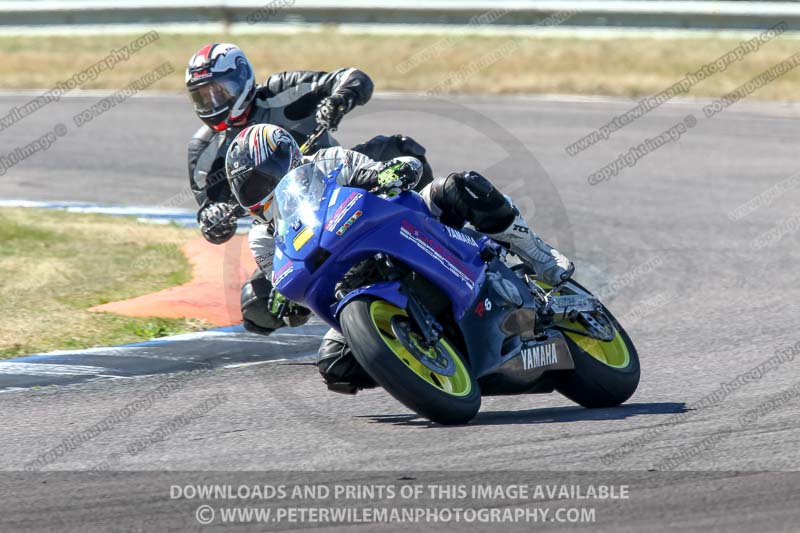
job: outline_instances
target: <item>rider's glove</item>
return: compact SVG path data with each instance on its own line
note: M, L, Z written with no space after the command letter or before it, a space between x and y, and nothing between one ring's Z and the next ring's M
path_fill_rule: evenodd
M322 100L317 108L316 117L318 124L331 131L335 131L344 116L349 109L349 102L346 97L339 95L332 95Z
M381 194L385 194L390 197L395 196L401 192L413 189L419 179L420 175L417 169L408 161L403 161L393 160L382 164L377 171L376 178L376 186L372 191Z
M311 314L310 310L287 299L273 288L269 297L269 308L270 312L276 320L282 320L290 327L296 327L305 324L309 319Z
M207 241L213 244L221 244L226 242L232 238L236 231L237 226L236 219L240 212L239 206L233 206L229 204L220 202L221 203L212 203L204 207L198 214L197 219L201 229L201 233Z

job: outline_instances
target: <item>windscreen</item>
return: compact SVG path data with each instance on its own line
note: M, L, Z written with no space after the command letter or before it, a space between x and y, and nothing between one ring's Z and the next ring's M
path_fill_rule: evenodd
M274 201L277 208L275 217L277 234L282 237L286 235L287 229L299 223L309 227L316 228L322 224L317 215L321 198L325 189L325 178L328 173L326 169L330 168L330 163L325 161L319 161L300 166L293 170L283 177L275 191Z

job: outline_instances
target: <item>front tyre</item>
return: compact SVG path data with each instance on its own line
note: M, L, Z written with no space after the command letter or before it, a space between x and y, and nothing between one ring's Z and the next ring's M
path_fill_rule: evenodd
M423 346L421 336L404 310L382 300L367 298L356 298L342 309L340 320L344 335L356 359L373 379L399 401L416 413L432 421L445 425L465 424L477 414L481 403L480 390L465 361L447 338L443 336L432 348Z

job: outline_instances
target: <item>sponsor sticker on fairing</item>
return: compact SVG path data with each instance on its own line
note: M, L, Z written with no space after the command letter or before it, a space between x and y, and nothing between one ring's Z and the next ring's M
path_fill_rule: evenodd
M486 312L490 312L493 306L492 302L488 297L484 300L480 301L477 305L475 309L475 313L479 318L484 318Z
M446 225L445 228L450 237L457 240L469 245L473 246L477 248L478 245L474 238Z
M457 265L461 264L455 256L447 250L439 243L404 219L401 224L400 235L413 243L423 251L438 262L450 272L459 279L471 290L474 288L474 281Z
M360 217L364 213L360 210L358 210L336 231L336 235L339 236L343 235Z
M333 232L335 228L339 225L349 211L363 195L360 193L352 192L337 209L332 217L326 222L325 229L328 231Z
M282 282L287 276L293 272L293 261L289 261L283 265L277 272L273 272L272 280L273 286L276 286Z
M558 362L558 358L554 344L550 343L551 344L536 345L528 347L522 349L520 356L522 361L523 369L528 370L535 369L556 364Z
M296 251L298 251L304 247L310 240L314 234L314 230L307 226L296 234L293 240L293 245Z

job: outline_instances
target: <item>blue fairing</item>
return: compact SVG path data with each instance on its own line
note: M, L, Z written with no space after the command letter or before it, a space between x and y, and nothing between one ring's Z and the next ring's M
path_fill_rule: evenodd
M387 301L400 308L405 309L408 301L408 297L402 293L402 288L399 282L394 281L392 282L380 282L361 287L348 293L335 307L334 316L337 317L346 304L355 298L364 295L372 296Z
M312 177L310 169L300 177L289 175L281 183L276 191L276 200L282 208L278 223L277 247L273 270L273 282L277 290L290 299L309 307L321 318L338 330L337 311L340 306L334 295L335 286L353 266L380 252L402 261L428 280L441 288L451 298L454 317L459 320L475 300L484 279L486 266L479 254L483 239L476 239L443 225L431 215L421 198L414 192L405 192L393 198L383 198L360 189L339 186L336 180L340 168L326 175ZM381 297L403 307L398 284L378 283L360 291Z

